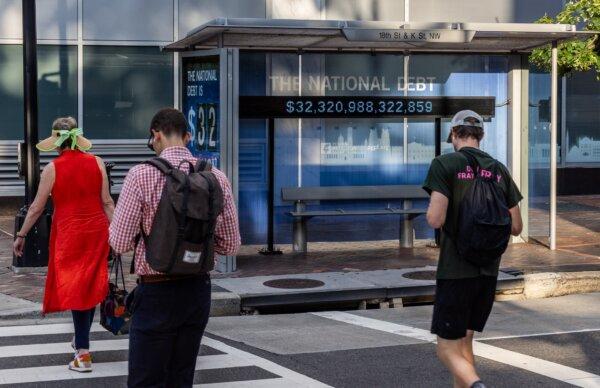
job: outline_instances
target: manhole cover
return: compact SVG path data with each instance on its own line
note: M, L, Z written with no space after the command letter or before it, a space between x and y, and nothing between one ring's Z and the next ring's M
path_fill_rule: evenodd
M300 279L291 278L287 279L280 279L270 280L263 283L265 286L274 288L289 289L299 289L314 288L323 286L325 283L321 281L312 279Z
M403 277L410 279L417 280L435 280L436 278L436 271L432 270L428 270L426 271L418 271L410 272L403 274Z

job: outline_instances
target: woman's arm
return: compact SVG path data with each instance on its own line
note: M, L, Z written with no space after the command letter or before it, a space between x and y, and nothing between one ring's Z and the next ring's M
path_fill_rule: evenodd
M55 169L53 163L49 163L43 170L41 174L40 182L36 196L29 208L23 224L15 237L15 241L13 247L14 252L17 256L21 256L22 254L24 243L24 238L35 224L44 210L55 180Z
M112 198L110 192L108 177L106 172L105 165L101 158L96 156L96 159L102 175L102 182L101 199L103 206L104 211L110 223L112 221L115 206Z

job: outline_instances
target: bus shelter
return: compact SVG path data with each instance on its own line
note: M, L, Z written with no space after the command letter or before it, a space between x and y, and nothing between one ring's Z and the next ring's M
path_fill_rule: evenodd
M522 207L525 221L524 238L528 238L527 215L529 143L528 55L534 48L552 45L551 93L549 97L550 144L548 149L550 177L549 248L556 249L556 192L558 92L557 54L559 41L589 37L592 32L578 31L574 25L493 23L437 23L219 18L204 24L163 49L177 52L176 65L179 69L179 106L186 116L193 139L189 147L195 154L210 159L230 177L242 219L251 231L253 215L263 214L267 233L249 233L246 239L267 245L264 253L275 253L276 209L283 199L277 193L296 187L312 187L307 199L320 199L317 188L324 185L338 188L327 192L349 199L358 198L347 193L359 191L358 186L376 187L371 180L390 187L398 182L418 184L431 158L444 152L444 136L449 131L448 119L460 109L472 109L483 115L494 135L486 144L492 155L506 163L525 197ZM468 57L480 64L484 78L461 73L450 73L464 85L461 91L448 82L449 75L435 69ZM412 236L407 200L400 204L402 245L410 247ZM296 216L293 227L294 250L306 250L306 227ZM312 215L375 215L386 211L328 208ZM266 183L264 196L250 194L252 179ZM257 128L266 133L264 142L250 142L246 134ZM218 267L223 271L235 270L235 258L225 258ZM295 206L293 215L303 214L304 206ZM489 78L499 87L483 87ZM399 208L388 204L387 209L392 213ZM345 191L339 188L340 182L349 188Z

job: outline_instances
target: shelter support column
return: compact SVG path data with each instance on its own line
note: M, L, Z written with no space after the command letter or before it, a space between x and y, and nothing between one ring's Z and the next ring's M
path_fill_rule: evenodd
M529 76L527 55L514 54L509 56L508 91L508 114L507 143L508 150L507 155L507 165L514 181L523 195L523 199L519 205L523 218L523 230L520 236L512 238L512 243L528 241L529 232L528 223L528 203L529 199L528 190L528 167L529 149L528 140L529 100L528 82Z
M558 57L558 42L553 40L552 45L551 61L552 65L551 76L551 122L550 145L550 220L549 245L551 250L556 250L556 227L557 205L557 140L558 118L558 67L557 63Z

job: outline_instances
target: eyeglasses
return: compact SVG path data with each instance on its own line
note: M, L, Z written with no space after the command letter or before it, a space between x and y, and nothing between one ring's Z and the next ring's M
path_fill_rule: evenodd
M154 136L152 132L152 130L150 130L150 134L147 142L147 146L151 151L155 151L154 148L153 144Z

